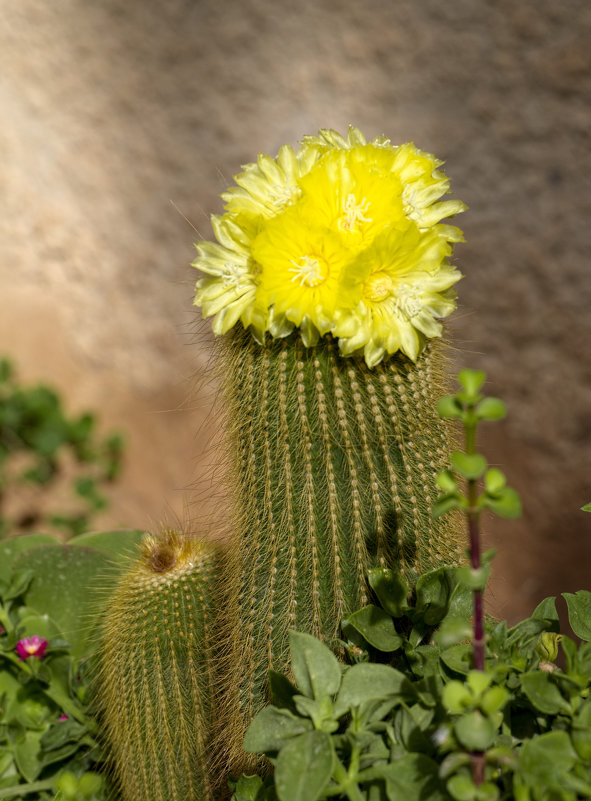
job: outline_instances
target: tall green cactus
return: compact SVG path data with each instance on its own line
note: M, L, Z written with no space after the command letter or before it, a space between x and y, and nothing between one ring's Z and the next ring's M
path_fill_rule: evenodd
M209 759L211 751L211 708L214 677L209 643L212 620L212 587L216 558L212 545L182 536L172 531L166 531L159 537L148 536L143 543L141 558L124 575L109 603L103 626L97 687L97 699L113 776L123 801L206 801L213 797Z
M296 629L317 635L328 642L337 636L342 615L366 603L367 569L380 564L398 568L410 579L435 566L459 560L461 531L447 517L431 520L431 502L438 496L434 478L445 466L449 448L446 429L436 413L435 402L444 393L442 345L433 342L414 363L400 355L369 369L360 359L343 358L331 338L322 339L315 347L305 348L297 335L261 346L246 332L238 330L226 336L222 352L228 415L236 461L230 479L235 495L235 520L224 584L227 593L220 604L225 653L220 739L224 741L233 773L250 767L241 745L245 729L266 698L267 670L285 671L288 658L288 629Z

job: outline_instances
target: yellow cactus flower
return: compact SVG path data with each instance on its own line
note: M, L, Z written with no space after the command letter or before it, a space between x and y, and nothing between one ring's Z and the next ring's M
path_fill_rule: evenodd
M450 266L447 260L452 248L435 228L423 233L414 222L408 221L399 228L389 228L375 238L374 243L346 266L340 279L354 290L358 287L361 298L354 311L339 309L332 333L338 337L341 351L346 356L362 350L368 366L373 367L387 354L393 354L399 350L415 362L427 338L441 336L441 319L455 309L455 296L449 290L461 277L461 273Z
M204 317L213 316L213 331L220 335L239 322L262 342L266 333L274 337L286 337L297 327L306 346L314 345L323 334L337 337L343 355L362 354L370 367L399 350L414 361L429 338L441 335L441 320L456 307L452 286L462 275L449 264L452 243L463 241L461 230L440 221L466 209L460 200L440 200L450 189L438 159L417 149L412 142L395 147L383 136L368 143L358 128L350 127L346 138L331 130L321 130L318 135L305 137L298 151L283 145L275 159L263 154L235 178L237 185L224 192L225 214L211 218L217 243L200 243L194 265L206 275L198 281L196 301Z

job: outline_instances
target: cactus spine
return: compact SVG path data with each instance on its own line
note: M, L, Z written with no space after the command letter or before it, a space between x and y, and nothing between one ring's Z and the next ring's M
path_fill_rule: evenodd
M220 605L225 657L220 739L228 750L231 772L252 768L240 745L251 718L266 700L267 671L287 669L287 630L296 629L312 633L327 641L337 636L341 616L366 602L366 573L371 566L393 566L410 578L434 566L458 561L460 533L447 517L433 522L430 512L431 500L436 497L435 475L445 466L448 450L447 432L434 407L443 390L442 345L430 344L415 364L403 357L392 358L370 369L360 360L340 357L335 341L325 337L315 348L305 348L297 336L261 346L242 330L227 336L222 358L232 442L238 454L231 479L236 501L234 535L225 572L227 591Z
M123 801L204 801L213 797L207 756L210 752L212 675L212 662L208 644L208 629L211 624L212 603L211 597L215 557L211 544L185 538L171 530L156 538L149 535L142 544L142 557L125 573L108 606L103 627L97 694L113 774Z

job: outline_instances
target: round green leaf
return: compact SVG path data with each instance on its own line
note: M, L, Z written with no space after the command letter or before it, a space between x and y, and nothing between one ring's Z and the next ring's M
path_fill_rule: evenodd
M486 397L477 406L475 410L476 417L480 420L495 421L505 418L507 413L506 405L499 399L491 397Z
M462 500L462 496L458 494L446 495L438 499L433 503L431 513L434 520L438 519L444 515L456 509L460 509L463 505Z
M520 517L522 510L521 501L519 495L513 488L505 487L494 493L486 492L482 500L482 505L492 511L499 516L506 519L515 519Z
M461 681L453 680L444 685L442 696L442 702L445 708L452 714L460 714L464 712L468 709L474 706L474 698L468 688Z
M48 615L56 623L65 639L70 643L73 656L80 657L84 652L92 624L108 597L105 590L116 578L111 559L104 554L89 548L53 545L39 547L22 554L15 562L14 568L33 570L34 576L24 596L25 604L39 613Z
M330 737L326 732L312 731L301 735L287 743L281 750L277 758L275 768L275 786L280 801L317 801L321 796L332 775L334 764L334 754Z
M90 532L75 536L68 541L68 545L87 546L106 554L119 563L126 563L137 555L139 545L147 533L141 530L122 530Z
M457 485L454 477L450 470L444 470L438 474L436 478L436 482L440 489L447 493L453 494L453 493L457 492Z
M495 727L488 717L484 716L480 711L475 710L464 715L455 723L454 727L457 738L461 745L469 750L476 751L484 751L492 745L496 732Z
M440 417L452 419L461 419L464 413L461 403L453 396L448 396L441 398L437 404L437 411Z
M494 686L484 693L484 694L480 701L480 706L483 712L488 715L491 716L502 709L508 702L510 698L510 694L508 690L500 686Z
M58 545L60 541L48 534L36 533L10 538L0 542L0 580L9 581L13 564L20 555L24 552L41 545Z
M486 491L492 494L498 493L506 484L506 478L502 471L497 468L490 468L486 473L484 479L484 483Z
M461 385L467 394L472 397L476 397L479 391L486 379L486 373L480 370L462 369L458 374L458 380Z
M476 798L476 787L471 777L465 774L456 774L449 779L447 783L447 788L451 796L457 801L471 801Z
M474 480L479 478L486 470L487 464L485 457L480 454L469 454L459 451L453 451L450 458L452 466L454 470L468 480Z
M490 686L494 677L491 673L480 670L471 670L467 677L467 682L475 697L479 698Z

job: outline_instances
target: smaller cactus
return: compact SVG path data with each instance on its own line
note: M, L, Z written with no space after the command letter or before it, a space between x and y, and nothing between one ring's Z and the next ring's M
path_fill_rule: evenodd
M148 535L141 544L141 558L130 567L115 590L106 611L102 631L97 680L97 695L112 772L123 801L204 801L212 798L208 764L213 676L208 644L212 613L211 593L216 560L214 547L209 543L185 537L167 529L158 537Z

